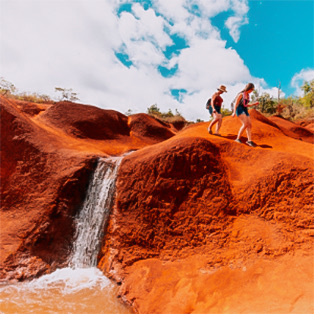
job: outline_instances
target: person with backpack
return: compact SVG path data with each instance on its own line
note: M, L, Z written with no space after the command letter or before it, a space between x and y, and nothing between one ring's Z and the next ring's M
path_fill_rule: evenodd
M246 143L248 145L252 147L256 146L252 140L251 137L251 130L252 126L250 117L248 111L248 107L256 106L260 102L250 103L250 93L253 92L254 88L255 88L253 83L248 83L242 91L237 95L232 116L234 117L236 114L240 121L241 119L242 125L238 133L238 135L235 141L238 143L242 143L240 139L242 134L246 130L248 139Z
M209 99L208 104L208 109L210 113L214 118L211 122L208 128L208 130L209 134L213 134L212 129L212 128L217 122L216 131L214 134L220 136L219 131L221 127L222 123L222 119L221 108L223 100L221 96L220 95L227 91L225 86L221 85L214 94L213 94L211 99Z

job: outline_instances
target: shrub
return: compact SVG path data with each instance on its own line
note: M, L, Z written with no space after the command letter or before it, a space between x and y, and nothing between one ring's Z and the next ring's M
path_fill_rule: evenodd
M168 111L169 112L161 112L156 103L148 108L147 109L147 113L157 119L163 122L170 123L174 123L183 122L188 123L186 120L176 108L175 110L175 115L170 108Z

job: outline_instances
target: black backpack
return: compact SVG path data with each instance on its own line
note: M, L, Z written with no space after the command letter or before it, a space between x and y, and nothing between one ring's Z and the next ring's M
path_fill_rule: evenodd
M211 98L209 98L206 104L206 109L209 109L211 105Z

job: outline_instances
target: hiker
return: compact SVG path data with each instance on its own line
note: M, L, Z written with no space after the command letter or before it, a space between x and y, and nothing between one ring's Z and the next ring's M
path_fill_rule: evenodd
M208 128L208 130L209 134L213 134L212 129L212 128L217 122L216 131L214 134L220 136L219 131L221 127L222 123L222 119L221 108L223 100L221 96L220 95L227 91L225 86L223 85L216 89L219 90L213 94L211 100L210 106L209 107L209 111L212 116L213 114L214 119L211 122Z
M254 89L255 88L253 83L248 83L242 91L237 95L235 103L234 110L232 116L234 117L236 114L242 123L242 125L238 133L238 135L235 141L238 143L242 143L240 139L242 134L243 134L244 130L246 130L248 139L246 143L248 145L252 147L256 146L252 140L251 137L251 127L252 129L251 120L248 111L248 107L250 107L255 106L259 104L259 102L252 103L248 103L250 102L250 95L249 95Z

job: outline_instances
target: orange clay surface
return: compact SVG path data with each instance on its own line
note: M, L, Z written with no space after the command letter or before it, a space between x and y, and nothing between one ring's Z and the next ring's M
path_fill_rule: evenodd
M2 280L22 280L50 272L66 264L74 234L73 219L84 198L90 177L99 156L119 155L132 150L137 150L123 159L118 175L116 198L99 257L99 267L108 276L121 283L120 296L140 313L313 313L313 266L313 135L310 123L303 127L277 117L266 118L255 110L250 110L253 127L252 133L256 148L234 142L240 125L238 118L224 117L220 137L207 134L208 123L193 124L179 131L172 125L164 124L144 114L127 117L115 111L71 103L35 104L15 101L1 97L1 191L2 195L0 276Z
M253 126L253 140L259 145L255 148L233 142L241 124L237 118L229 117L224 118L220 137L207 134L208 123L201 123L187 127L172 138L128 155L122 162L117 183L117 199L109 225L100 257L99 267L108 275L122 282L121 297L141 313L311 313L313 309L313 235L313 144L285 135L277 125L256 111L250 110Z
M113 110L103 110L95 107L70 103L38 104L12 100L1 96L1 203L0 222L1 226L0 269L0 276L4 280L16 278L20 280L39 275L65 265L69 254L73 237L73 219L85 196L90 176L95 167L97 158L112 155L119 155L132 150L136 150L174 135L172 126L162 124L146 115L147 124L139 130L129 125L135 120ZM159 134L151 137L146 129L152 129Z

